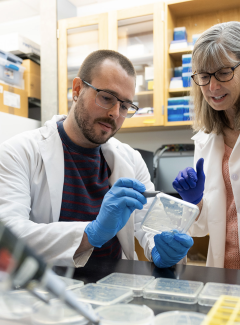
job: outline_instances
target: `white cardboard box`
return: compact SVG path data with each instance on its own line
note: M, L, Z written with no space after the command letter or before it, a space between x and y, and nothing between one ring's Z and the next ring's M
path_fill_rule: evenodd
M35 54L40 56L40 45L36 43L17 33L10 33L12 34L0 35L0 49L7 52L10 52L17 55L20 54Z

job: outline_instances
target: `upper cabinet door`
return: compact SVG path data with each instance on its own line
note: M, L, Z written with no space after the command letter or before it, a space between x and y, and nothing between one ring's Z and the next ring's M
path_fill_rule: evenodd
M143 129L148 127L163 125L163 106L164 102L163 93L164 64L163 39L164 32L163 11L163 3L152 4L109 13L109 48L116 50L129 58L133 64L136 71L136 87L135 91L134 104L139 107L139 111L131 118L126 120L121 128L136 130L137 127Z
M108 13L103 14L85 17L79 17L61 20L58 23L59 34L58 47L58 69L59 91L59 114L67 114L72 105L72 81L77 76L80 66L87 55L96 50L101 49L108 49Z

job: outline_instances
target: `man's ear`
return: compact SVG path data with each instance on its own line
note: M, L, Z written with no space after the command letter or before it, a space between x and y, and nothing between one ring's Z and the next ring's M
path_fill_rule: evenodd
M74 101L77 101L77 99L81 90L83 86L83 82L82 81L79 77L75 77L73 81L72 92L72 97Z

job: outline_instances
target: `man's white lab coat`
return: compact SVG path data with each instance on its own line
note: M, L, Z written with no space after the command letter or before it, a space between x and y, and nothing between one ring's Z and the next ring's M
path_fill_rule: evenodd
M80 267L85 265L93 250L89 250L74 257L74 255L81 242L84 230L89 222L58 222L61 208L64 179L64 157L62 143L57 128L57 121L66 118L66 116L54 116L51 120L46 122L42 128L26 132L10 139L0 146L0 219L20 237L26 241L35 252L43 256L46 261L59 265ZM134 178L145 184L147 190L153 190L154 187L150 180L150 176L145 163L140 154L129 146L111 137L107 143L101 145L103 154L111 170L109 182L112 186L120 177ZM140 227L141 222L151 202L142 209L133 212L127 224L117 235L125 255L129 259L134 259L134 234L144 249L146 257L151 261L151 251L154 245L153 236L142 231Z
M199 158L204 158L204 170L206 177L204 194L203 199L203 207L198 221L194 223L189 232L191 236L203 237L209 234L210 239L208 251L207 266L218 267L224 268L226 232L226 190L222 172L222 162L225 150L223 136L212 133L210 134L206 134L200 130L192 139L195 140L195 155L194 159L195 165ZM238 234L240 234L239 228L240 208L240 137L239 137L234 147L231 155L229 159L229 169L232 188L237 211L238 221Z

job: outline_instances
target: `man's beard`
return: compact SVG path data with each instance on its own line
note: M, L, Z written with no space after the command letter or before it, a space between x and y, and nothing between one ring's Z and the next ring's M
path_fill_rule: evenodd
M94 144L100 145L101 144L106 143L109 139L115 135L118 130L116 126L116 125L115 121L109 118L99 118L95 119L92 123L90 121L90 117L89 113L85 107L83 97L84 93L83 92L80 96L79 100L76 104L74 108L74 116L78 126L81 129L82 133L87 140ZM96 133L93 127L95 123L96 123L100 122L107 123L112 126L112 129L113 133L107 138L101 139L101 135L103 136L108 133L107 132L103 130L101 130L101 134L99 137Z

